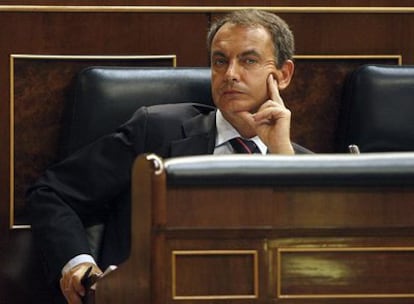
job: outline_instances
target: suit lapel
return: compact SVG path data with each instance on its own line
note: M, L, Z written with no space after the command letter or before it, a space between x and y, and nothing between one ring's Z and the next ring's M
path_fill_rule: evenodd
M171 143L171 157L193 155L212 154L214 150L216 133L215 120L215 111L212 111L206 115L201 114L183 123L184 138Z

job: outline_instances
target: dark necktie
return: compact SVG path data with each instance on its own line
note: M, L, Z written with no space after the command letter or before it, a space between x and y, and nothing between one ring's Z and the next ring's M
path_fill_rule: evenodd
M250 154L257 153L261 153L257 146L253 141L244 139L240 137L235 137L237 138L234 138L229 141L233 148L236 153L241 153Z

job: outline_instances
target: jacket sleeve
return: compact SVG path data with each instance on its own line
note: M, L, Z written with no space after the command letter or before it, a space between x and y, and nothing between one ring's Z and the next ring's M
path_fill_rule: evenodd
M26 196L31 220L32 231L36 245L39 249L45 263L48 279L52 283L56 283L60 275L61 270L65 263L75 256L81 254L91 254L84 228L91 218L104 217L110 206L112 199L124 191L129 191L130 185L130 175L132 164L137 155L145 152L147 112L144 107L135 113L131 120L115 132L100 139L70 156L47 170L27 192Z

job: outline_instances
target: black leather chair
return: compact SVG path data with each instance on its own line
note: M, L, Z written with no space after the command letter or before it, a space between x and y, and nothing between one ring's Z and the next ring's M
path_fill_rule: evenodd
M338 138L338 152L345 152L350 144L358 145L360 152L414 151L414 66L370 65L364 65L353 72L348 79L344 87L343 104L339 121Z
M59 152L60 158L64 158L78 149L111 132L130 118L139 107L158 104L192 102L212 105L210 68L200 67L173 68L169 67L102 67L96 66L84 69L76 77L73 90L66 106L63 116L62 131ZM99 255L104 226L98 219L97 224L86 228L92 253L97 259Z
M130 118L138 107L157 104L194 102L212 105L210 68L200 67L176 68L164 67L146 68L138 67L88 67L80 72L76 80L73 96L70 100L64 113L64 119L60 149L60 155L64 157L81 147L110 132Z

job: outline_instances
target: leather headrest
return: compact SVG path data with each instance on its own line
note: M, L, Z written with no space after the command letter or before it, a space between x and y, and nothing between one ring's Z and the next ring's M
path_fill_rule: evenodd
M65 120L63 128L61 152L62 157L68 155L81 147L114 130L131 117L134 112L140 107L158 104L194 102L212 105L210 69L194 67L182 68L157 67L153 68L131 67L89 67L80 72L76 80L74 95L65 112Z
M365 65L353 72L344 88L343 106L339 122L338 142L340 151L344 152L349 144L357 144L362 152L409 151L414 151L414 66L391 66Z

